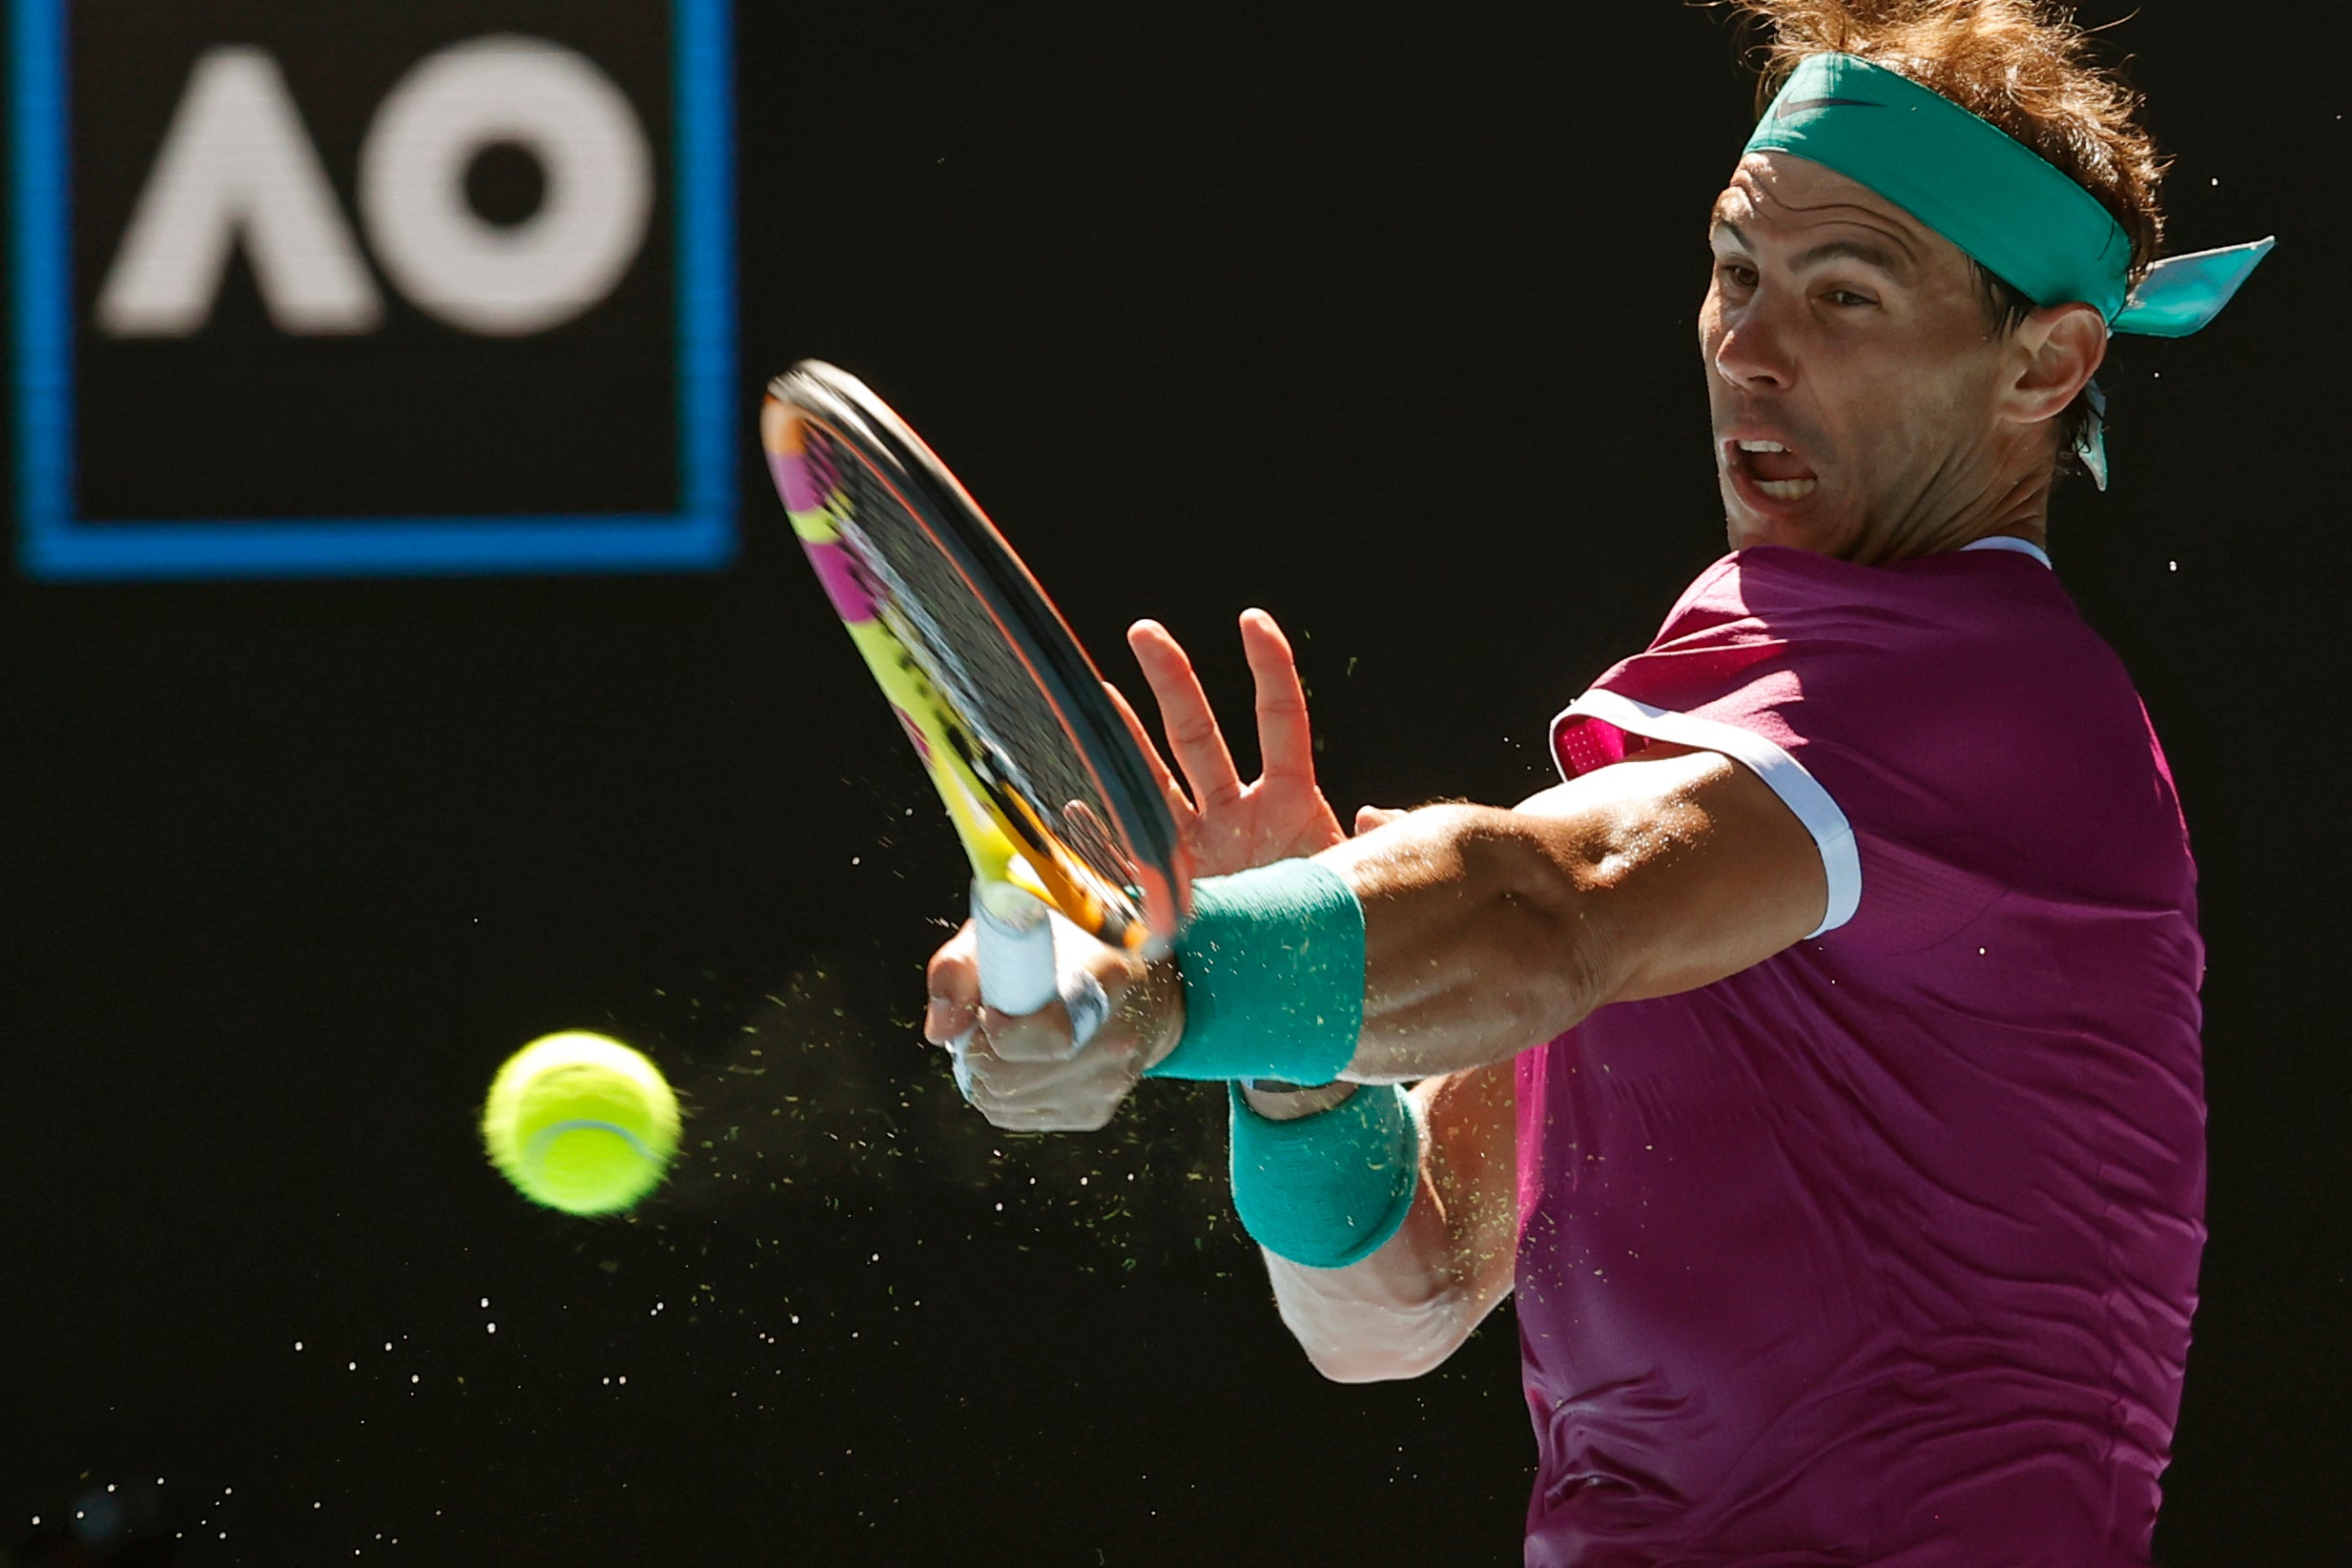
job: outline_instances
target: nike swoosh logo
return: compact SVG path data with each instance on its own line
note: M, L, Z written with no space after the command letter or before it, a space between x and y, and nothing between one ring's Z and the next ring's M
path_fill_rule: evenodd
M1784 102L1775 111L1775 119L1783 118L1793 113L1832 107L1886 107L1879 102L1830 96L1801 99Z

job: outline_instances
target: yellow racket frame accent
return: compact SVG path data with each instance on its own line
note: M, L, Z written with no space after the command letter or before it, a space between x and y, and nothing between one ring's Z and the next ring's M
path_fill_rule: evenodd
M1043 902L1088 934L1134 952L1145 937L1142 922L1129 920L1099 888L1098 875L1063 845L1018 792L980 774L984 751L914 655L907 640L892 626L888 607L877 603L874 619L841 622L906 731L961 841L985 901L995 915L1018 919L1023 898ZM817 508L786 511L795 534L807 545L841 546L837 490ZM762 437L770 451L800 451L799 415L772 398L762 405Z

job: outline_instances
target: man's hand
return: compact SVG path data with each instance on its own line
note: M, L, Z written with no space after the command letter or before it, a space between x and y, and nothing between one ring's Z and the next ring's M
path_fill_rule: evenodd
M1252 609L1241 617L1242 647L1257 688L1259 778L1245 785L1186 650L1157 621L1138 621L1127 634L1186 780L1182 785L1119 689L1108 688L1168 801L1194 877L1216 877L1323 851L1348 837L1315 782L1314 742L1289 639L1265 610ZM1058 1001L1026 1018L1010 1018L980 1003L980 976L968 924L932 957L922 1037L954 1055L958 1086L994 1125L1021 1132L1090 1132L1107 1124L1149 1067L1184 1039L1184 984L1171 959L1146 965L1108 947L1063 935L1062 963L1084 965L1103 988L1111 1015L1082 1048L1071 1049L1069 1015ZM1358 832L1393 815L1366 807L1357 816Z
M1171 959L1150 965L1108 946L1074 938L1063 928L1062 964L1083 964L1104 989L1110 1012L1084 1045L1073 1048L1070 1021L1060 1001L1027 1017L1012 1018L981 1004L972 930L968 922L930 961L925 1039L949 1050L964 1096L997 1127L1019 1131L1093 1131L1106 1124L1147 1067L1173 1050L1183 1032L1182 988Z
M1128 640L1156 701L1174 758L1189 790L1180 783L1122 693L1109 689L1152 769L1181 833L1193 877L1223 875L1315 854L1347 837L1315 780L1310 718L1289 644L1270 615L1253 608L1240 617L1240 630L1254 684L1261 776L1245 786L1186 650L1160 624L1145 619L1129 629Z

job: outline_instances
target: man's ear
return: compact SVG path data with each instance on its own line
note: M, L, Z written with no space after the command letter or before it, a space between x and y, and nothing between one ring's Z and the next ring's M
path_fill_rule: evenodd
M2017 355L2014 378L2005 389L2003 414L2022 424L2046 422L2065 411L2102 364L2109 336L2105 322L2096 309L2083 302L2037 308L2018 327L2012 340Z

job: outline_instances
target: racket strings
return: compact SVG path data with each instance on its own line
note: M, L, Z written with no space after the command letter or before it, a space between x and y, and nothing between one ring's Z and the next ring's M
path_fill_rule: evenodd
M836 505L835 520L847 561L884 624L956 723L949 735L972 777L992 794L1036 874L1056 886L1057 903L1077 900L1091 906L1089 920L1074 906L1065 912L1114 942L1141 924L1124 888L1135 880L1131 864L1104 826L1111 815L1063 724L996 617L902 500L864 464L812 429L807 455Z

